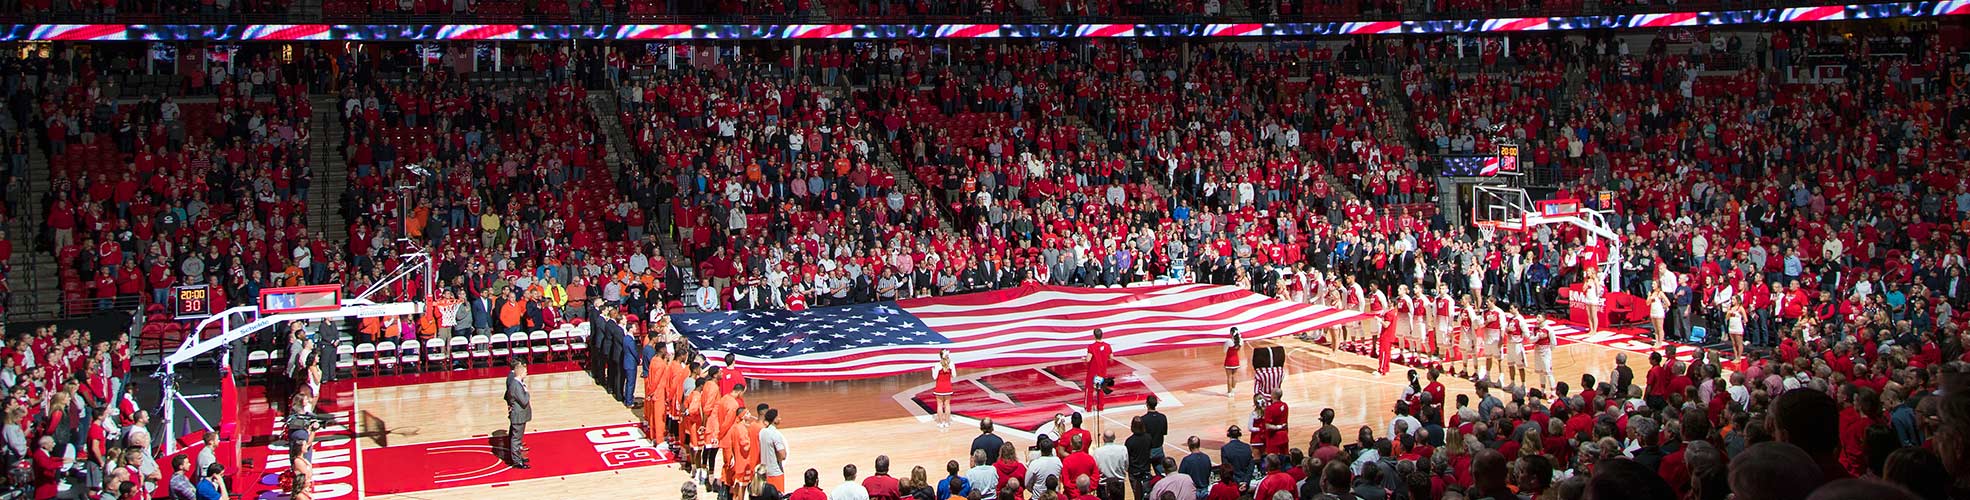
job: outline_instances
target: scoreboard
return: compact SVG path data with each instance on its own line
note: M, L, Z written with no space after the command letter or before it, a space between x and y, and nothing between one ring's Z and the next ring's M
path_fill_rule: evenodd
M177 286L173 291L175 319L184 320L204 318L211 315L211 297L209 284Z
M338 284L268 288L262 289L258 301L258 308L261 315L323 311L340 309L342 297L342 286Z

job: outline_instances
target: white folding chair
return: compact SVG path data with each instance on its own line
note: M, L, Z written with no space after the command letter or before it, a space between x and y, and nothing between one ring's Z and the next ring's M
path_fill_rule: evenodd
M392 341L384 341L376 344L374 354L377 359L378 370L394 370L399 361L397 346L396 342Z
M270 356L269 352L256 350L248 353L247 364L247 374L250 377L264 376L269 370L268 364Z
M348 373L354 376L354 370L357 363L355 347L349 344L338 344L335 349L336 357L334 368L337 373Z
M423 358L425 367L429 371L435 366L443 366L448 357L445 351L446 347L446 340L435 337L424 342L424 354Z
M583 327L579 327L569 333L571 341L569 347L570 353L578 353L585 358L588 347L587 341L590 335L589 331L584 323Z
M532 354L537 357L544 358L550 353L551 346L547 343L549 336L546 331L537 330L532 332L528 336L528 342Z
M487 360L487 367L491 366L490 357L490 337L486 335L475 335L471 337L471 349L470 354L471 358L482 360Z
M420 366L422 358L421 351L421 343L414 339L402 342L398 348L398 367L400 372L417 368Z
M567 359L569 348L569 332L565 329L557 329L548 333L548 344L550 352L550 356L558 356L562 359Z
M509 338L507 334L501 333L496 333L490 336L490 357L493 362L503 362L511 353Z
M528 358L532 352L532 348L529 342L528 332L522 331L513 333L509 335L508 350L511 358Z
M376 345L371 343L364 343L356 346L354 352L356 360L356 367L358 372L352 372L352 375L359 375L359 371L364 370L369 370L373 373L374 368L377 363L376 354Z
M469 362L472 352L471 345L472 339L467 336L453 336L448 343L448 355L445 360L455 365L459 362Z

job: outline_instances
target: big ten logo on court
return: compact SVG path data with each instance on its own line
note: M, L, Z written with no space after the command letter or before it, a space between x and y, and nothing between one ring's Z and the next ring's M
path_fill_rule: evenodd
M584 435L607 467L615 468L638 464L656 464L670 461L669 457L655 446L644 434L640 427L633 425L625 425L587 431Z
M352 411L343 410L333 413L335 422L326 424L315 431L312 452L312 496L316 499L355 498L356 480L354 458L355 450L354 415ZM259 494L257 500L284 500L290 497L284 489L288 483L283 478L293 466L289 454L291 444L282 438L259 450L258 458L263 473L260 479L261 484L272 488ZM275 422L275 429L285 429L285 419ZM256 454L249 452L249 457Z

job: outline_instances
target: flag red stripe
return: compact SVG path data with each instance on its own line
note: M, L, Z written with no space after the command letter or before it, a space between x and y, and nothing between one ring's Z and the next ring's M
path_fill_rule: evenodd
M900 302L904 309L953 342L947 345L902 345L769 359L740 359L740 366L754 377L787 381L822 381L889 376L924 370L947 347L963 368L991 368L1076 360L1084 353L1094 327L1101 327L1118 355L1135 355L1175 349L1215 346L1222 342L1229 327L1240 326L1246 339L1259 340L1331 327L1364 318L1357 312L1280 301L1235 288L1206 285L1180 285L1114 289L1091 289L1030 285L1008 290Z

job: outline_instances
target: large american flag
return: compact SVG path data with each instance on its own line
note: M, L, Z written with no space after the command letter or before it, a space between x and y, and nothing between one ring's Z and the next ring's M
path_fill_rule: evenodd
M1449 177L1491 177L1499 175L1503 166L1500 156L1494 155L1487 156L1455 156L1442 158L1444 165L1439 175Z
M785 381L817 381L880 377L925 370L937 362L939 350L950 349L954 362L965 368L987 368L1079 360L1092 340L1092 329L1100 328L1118 356L1224 344L1230 327L1238 327L1246 340L1260 340L1321 329L1365 318L1357 312L1284 301L1232 287L1197 284L1102 289L1029 285L1004 290L942 297L810 309L805 311L753 310L676 315L672 323L695 347L714 360L729 352L737 355L737 364L749 377Z

